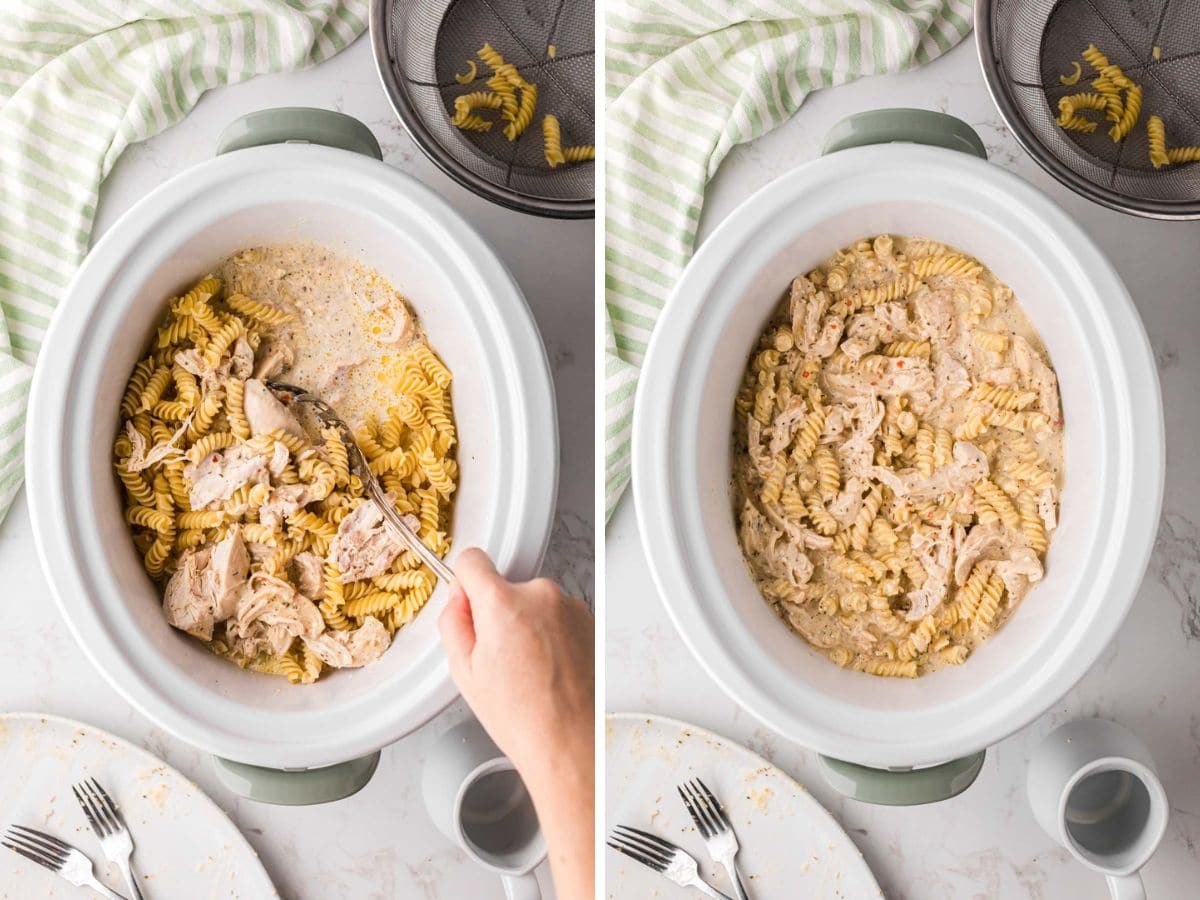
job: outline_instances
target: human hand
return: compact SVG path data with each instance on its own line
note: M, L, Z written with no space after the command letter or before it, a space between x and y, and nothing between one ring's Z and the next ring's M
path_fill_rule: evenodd
M453 677L468 705L500 749L513 761L532 797L546 842L559 900L592 900L594 875L594 620L581 599L566 596L557 585L545 578L518 584L505 581L482 550L469 549L456 556L456 583L438 623Z
M472 548L460 553L456 561L456 583L439 625L454 680L468 704L501 750L511 758L531 788L562 754L576 754L584 744L589 755L593 752L594 704L594 620L581 600L566 596L556 584L544 578L519 584L505 581L482 551Z

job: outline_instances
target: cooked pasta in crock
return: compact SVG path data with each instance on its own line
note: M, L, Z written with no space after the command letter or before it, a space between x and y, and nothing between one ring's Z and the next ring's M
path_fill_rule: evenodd
M1057 380L1038 335L1010 291L975 259L934 241L879 236L845 249L809 274L797 276L752 355L735 404L733 499L741 548L758 588L794 631L840 666L881 676L916 677L947 663L958 664L1001 625L1042 575L1045 556L1056 521L1062 473L1062 420Z
M327 399L355 431L356 441L397 508L435 553L447 554L451 499L457 485L456 435L450 396L451 374L434 353L404 299L376 272L312 244L256 248L237 254L178 298L173 298L145 357L136 365L121 404L121 425L114 444L116 472L126 492L128 521L146 570L162 589L166 620L240 665L308 684L328 669L361 666L379 659L398 630L413 619L432 594L436 578L385 526L381 511L367 498L337 432L303 420L265 385L272 378L293 382Z

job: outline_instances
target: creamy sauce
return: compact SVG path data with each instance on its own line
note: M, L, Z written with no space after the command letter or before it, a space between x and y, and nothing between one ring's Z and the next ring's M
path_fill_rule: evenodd
M270 329L272 340L285 342L294 353L294 361L281 376L329 401L352 428L371 416L382 417L396 398L395 387L405 352L426 339L406 300L376 271L318 245L302 243L254 248L239 253L224 262L217 274L231 292L238 292L260 302L292 312L292 322Z
M736 406L732 494L740 541L751 574L763 594L790 627L841 665L885 675L922 674L961 659L1004 622L1042 574L1041 559L1056 525L1063 466L1063 426L1058 387L1043 344L1012 292L979 263L937 242L882 237L843 250L806 276L797 276L751 357ZM992 587L1004 581L997 608L976 616L963 584L977 561ZM996 496L999 506L1024 504L1020 524L999 525L985 495ZM937 453L919 459L918 427L943 439ZM972 431L972 417L989 416L987 423ZM822 475L832 467L836 472L832 487ZM969 621L954 618L960 609L971 610Z

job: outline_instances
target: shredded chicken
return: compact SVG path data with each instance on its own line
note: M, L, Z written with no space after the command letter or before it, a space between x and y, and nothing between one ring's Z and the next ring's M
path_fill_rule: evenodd
M997 523L989 525L976 525L971 528L957 553L954 569L954 582L960 585L965 583L976 563L986 555L1004 547L1006 543L1004 529Z
M230 373L233 377L244 380L252 377L254 366L254 351L245 337L239 337L234 344L230 362Z
M1013 357L1017 368L1039 394L1040 411L1047 415L1055 427L1061 427L1061 413L1059 403L1059 394L1057 378L1055 374L1025 338L1018 335L1013 337Z
M164 610L169 624L203 640L211 640L215 623L224 621L235 613L241 588L246 584L250 560L245 546L236 532L218 543L188 550L180 557L179 566L167 584L164 597Z
M142 471L160 462L179 460L183 454L177 444L190 425L190 416L168 440L149 446L147 441L131 422L127 422L125 428L132 450L125 464L128 471L133 472Z
M295 417L266 385L255 378L245 381L245 415L253 435L264 434L276 431L282 431L302 439L306 437L305 432Z
M1027 547L1014 550L1009 560L996 563L995 571L1004 584L1009 596L1009 604L1014 605L1022 600L1031 584L1041 580L1044 575L1043 567L1035 552Z
M331 552L342 574L342 582L349 582L377 576L384 573L404 547L403 543L384 522L383 514L374 502L365 501L341 522ZM419 526L419 522L415 517L405 516L406 521L415 531Z
M1049 536L1057 524L1062 440L1057 380L1036 333L1008 290L978 260L935 241L879 235L845 247L808 274L797 276L749 360L735 409L733 492L740 542L750 571L765 597L796 632L843 667L876 675L911 677L964 661L981 641L1002 625L1031 584L1042 577L1039 538L1026 518L1034 507ZM983 593L947 607L968 583Z
M376 661L390 645L390 638L387 630L377 618L368 615L360 627L352 632L326 631L314 638L305 638L305 645L327 664L335 668L361 667Z
M797 346L807 351L811 350L818 337L822 318L829 305L829 296L822 291L818 291L806 276L801 275L792 280L790 292L790 315L794 340Z
M920 587L906 594L911 607L904 617L909 621L919 621L934 611L944 601L948 589L953 553L953 543L949 533L949 526L945 526L934 538L920 531L914 532L911 541L913 549L926 573L926 579Z
M191 485L189 492L189 502L192 510L207 509L227 501L239 488L249 484L263 484L268 482L268 471L264 457L246 446L236 446L226 450L216 451L203 458L198 464L188 464L184 470L184 476Z
M226 633L241 654L250 660L264 652L280 655L287 652L296 638L316 638L324 629L324 622L317 608L311 600L301 595L285 580L256 571L241 589L234 616L227 623Z
M957 329L957 319L952 289L944 288L934 290L927 287L919 288L912 294L913 308L915 314L916 330L920 336L940 346L947 346L952 343Z
M301 509L313 500L307 485L300 484L283 484L272 488L267 500L259 509L259 522L277 529L286 518Z
M302 551L295 556L289 564L289 576L301 594L312 599L317 599L321 594L323 583L323 560L316 554L310 551Z
M797 429L802 426L808 415L806 402L800 397L795 397L789 403L786 409L776 417L774 422L768 450L771 457L776 456L789 446Z
M289 342L277 339L263 345L260 349L260 358L255 362L252 374L254 378L260 380L269 380L276 377L292 365L295 359L295 351Z
M877 371L829 372L824 377L825 384L834 400L844 401L874 397L894 397L914 393L933 393L934 379L927 360L917 358L895 357L883 359L883 366Z

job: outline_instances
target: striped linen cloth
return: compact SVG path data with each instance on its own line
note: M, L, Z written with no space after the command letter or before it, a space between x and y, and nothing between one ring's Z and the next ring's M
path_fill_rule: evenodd
M607 314L605 373L605 511L610 516L629 479L631 426L638 371L659 312L693 252L706 184L731 149L787 121L813 89L844 83L861 76L899 71L926 63L950 49L970 32L972 11L968 0L609 0L607 18L606 77L606 188L605 283Z
M101 182L127 146L155 135L181 119L208 89L241 81L258 74L303 68L322 62L350 44L366 28L368 0L25 0L6 4L0 20L0 521L9 509L22 481L23 432L32 366L57 303L88 248Z

